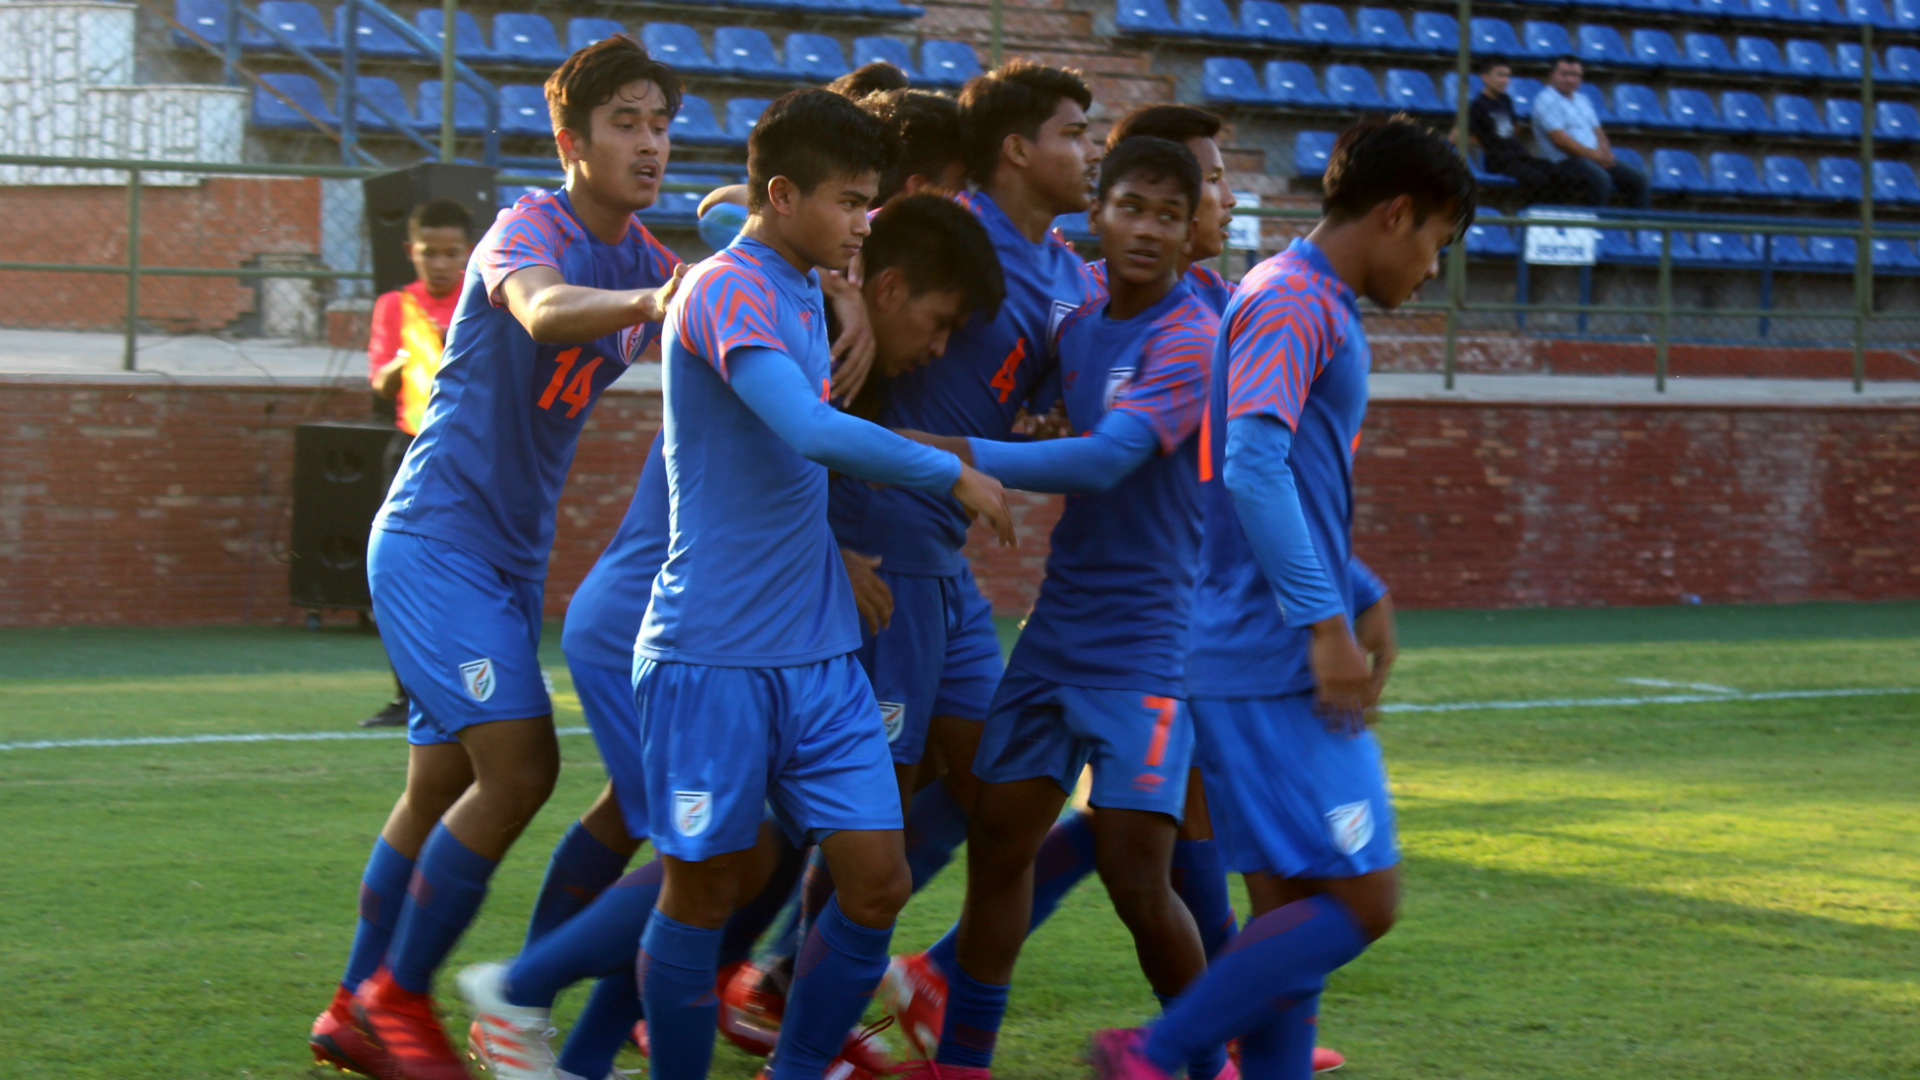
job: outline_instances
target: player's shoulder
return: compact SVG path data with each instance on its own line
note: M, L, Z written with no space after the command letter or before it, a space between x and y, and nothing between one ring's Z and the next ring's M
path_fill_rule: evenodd
M1289 249L1263 261L1241 280L1227 313L1227 320L1232 330L1241 331L1252 321L1265 323L1275 319L1327 322L1333 319L1340 292L1339 282L1322 271L1296 249Z
M640 249L650 268L663 275L670 274L673 267L681 261L675 252L651 232L636 214L629 219L629 228L624 242Z
M1106 298L1102 297L1087 301L1073 308L1062 317L1055 332L1056 339L1064 341L1072 334L1094 325L1106 302Z
M1156 353L1178 357L1210 355L1219 335L1220 318L1213 308L1198 296L1190 292L1156 318L1152 331L1152 345Z
M536 189L524 193L511 206L499 213L483 241L483 246L501 247L515 241L572 242L584 237L584 230L566 209L558 191Z
M1197 292L1203 290L1214 290L1232 292L1235 288L1235 284L1216 270L1203 264L1196 262L1189 267L1188 276L1190 283Z
M672 306L680 312L705 312L713 314L724 322L733 320L741 315L743 306L750 307L769 319L773 316L775 291L760 258L753 253L734 245L694 265L678 289Z

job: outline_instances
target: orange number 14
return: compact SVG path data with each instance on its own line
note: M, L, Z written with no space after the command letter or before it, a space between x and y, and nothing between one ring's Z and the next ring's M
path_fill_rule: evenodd
M556 356L556 371L537 403L540 409L550 410L556 399L571 406L566 415L569 419L575 418L590 401L592 376L603 359L597 355L591 358L568 383L567 376L578 360L581 349L575 346Z

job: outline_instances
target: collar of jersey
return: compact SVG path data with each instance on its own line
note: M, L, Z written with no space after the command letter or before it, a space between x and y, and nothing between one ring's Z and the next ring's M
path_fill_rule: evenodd
M1009 241L1017 240L1024 249L1041 250L1051 241L1046 234L1038 241L1029 240L991 196L983 188L970 193L976 201L977 212L991 233L1003 237Z
M1110 286L1108 298L1101 302L1096 316L1101 330L1111 332L1138 325L1150 325L1192 295L1192 286L1186 275L1182 275L1181 280L1159 301L1129 319L1117 320L1107 314L1107 307L1111 303Z
M569 193L563 188L552 189L554 200L562 209L566 218L587 242L609 246L597 236L580 221L572 205ZM623 244L634 237L636 229L643 228L632 214L628 216L626 229L623 233L619 242Z
M819 292L818 269L810 271L805 275L800 274L785 257L766 243L743 234L736 237L729 247L740 248L760 264L770 280L782 289L803 300Z

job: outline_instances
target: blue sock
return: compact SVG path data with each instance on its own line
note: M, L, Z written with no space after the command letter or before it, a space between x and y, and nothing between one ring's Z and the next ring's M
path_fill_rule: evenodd
M1028 930L1029 936L1051 916L1067 893L1094 870L1096 854L1090 815L1074 810L1056 823L1049 831L1036 855L1034 892ZM951 978L959 969L957 958L957 937L959 925L957 920L946 934L927 950L927 956L941 972Z
M487 892L487 884L498 863L466 848L442 823L436 825L423 847L386 960L396 982L404 989L418 993L430 992L433 975L475 916Z
M1290 1008L1276 1012L1268 1022L1253 1029L1239 1039L1243 1075L1269 1080L1308 1080L1313 1074L1312 1062L1317 1033L1317 1018L1320 996L1318 990L1299 1000Z
M622 962L620 971L599 979L569 1033L558 1059L558 1069L591 1080L600 1080L611 1075L618 1053L643 1013L633 964Z
M835 895L827 900L799 953L773 1064L773 1080L821 1080L824 1070L841 1049L851 1028L857 1023L886 970L893 927L868 928L845 917Z
M1355 959L1370 943L1346 906L1334 898L1319 895L1285 905L1253 920L1213 962L1204 976L1185 991L1151 1031L1143 1053L1158 1066L1171 1074L1199 1054L1270 1022L1274 1013L1288 1011L1319 990L1326 975Z
M912 876L912 888L916 893L951 861L956 850L967 838L968 814L952 796L944 780L937 780L914 795L905 822L906 855Z
M1225 1066L1227 1061L1227 1053L1225 1045L1220 1045L1203 1052L1187 1062L1186 1071L1187 1080L1214 1080ZM1155 997L1159 1002L1164 1012L1176 999L1155 992Z
M408 884L415 869L415 862L402 855L382 838L377 838L364 871L359 894L359 919L341 985L351 993L378 968L387 951L404 904Z
M664 864L657 858L626 875L576 915L522 951L506 973L506 998L511 1004L549 1009L560 990L582 980L631 969L663 882Z
M1217 843L1211 840L1177 840L1172 859L1172 887L1188 908L1196 923L1206 955L1211 959L1235 935L1236 923L1229 896L1227 878Z
M949 969L944 969L948 982L948 1000L936 1060L938 1064L987 1068L991 1066L998 1033L1006 1010L1010 986L987 984L974 979L956 963Z
M542 937L584 909L623 873L628 857L608 847L589 832L581 822L575 821L554 849L530 918L523 950L533 945Z
M705 1080L711 1060L719 1002L714 989L721 932L684 925L656 911L647 924L638 966L644 1013L648 1017L652 1076L659 1080Z
M793 846L782 833L779 837L781 848L779 861L768 881L759 894L733 914L723 929L723 938L717 965L722 969L749 959L754 945L786 905L806 863L807 849Z

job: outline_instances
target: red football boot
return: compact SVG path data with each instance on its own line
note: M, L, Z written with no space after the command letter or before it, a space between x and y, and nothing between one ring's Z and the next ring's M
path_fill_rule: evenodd
M432 998L427 994L411 992L398 985L384 966L357 989L354 1009L359 1028L371 1035L385 1051L388 1059L375 1075L378 1080L473 1080L459 1054L455 1051L436 1014Z
M883 1009L899 1022L902 1034L911 1049L913 1056L930 1062L935 1056L942 1032L947 995L947 981L943 973L922 953L893 957L879 991Z
M731 1043L745 1052L763 1057L770 1056L778 1041L786 997L785 986L778 976L751 963L737 965L720 990L721 1002L718 1024L721 1034Z
M371 1077L383 1076L381 1070L386 1067L388 1055L357 1026L353 1012L353 995L344 987L338 987L330 1005L314 1020L309 1037L309 1044L316 1064Z

